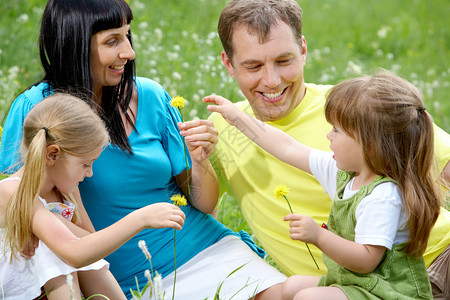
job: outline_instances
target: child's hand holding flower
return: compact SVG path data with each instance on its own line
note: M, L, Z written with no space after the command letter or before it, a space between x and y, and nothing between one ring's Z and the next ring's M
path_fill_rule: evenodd
M320 234L321 228L312 218L306 215L294 214L289 214L282 219L287 222L288 220L290 228L289 230L291 239L296 240L302 241L306 243L310 243L316 245Z
M292 227L293 227L292 223L294 223L292 221L297 220L300 218L305 217L311 219L317 227L318 227L316 223L310 217L306 216L299 215L294 213L287 197L288 191L289 193L289 188L285 185L280 185L276 187L276 188L273 192L274 196L277 198L284 198L286 201L289 207L289 209L291 213L287 216L285 216L283 220L286 221L291 221L290 223L290 230L291 238L294 239L292 233L293 235ZM316 266L318 270L320 268L319 267L313 255L312 254L308 245L309 240L300 239L302 238L295 238L295 240L299 240L304 241L308 251ZM294 229L294 233L298 233L298 229ZM314 232L306 232L313 235L314 235ZM296 224L294 224L294 227L297 228ZM307 236L311 237L310 235ZM297 237L297 235L294 236Z
M181 230L184 224L185 216L184 212L180 208L168 203L164 203L162 202L149 205L134 211L133 213L140 217L139 218L143 219L147 228L173 228L179 230Z

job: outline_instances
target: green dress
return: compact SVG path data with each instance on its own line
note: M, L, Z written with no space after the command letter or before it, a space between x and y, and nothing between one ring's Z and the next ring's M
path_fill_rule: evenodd
M403 250L405 243L394 245L391 250L386 251L380 263L375 270L367 274L361 274L347 269L341 266L324 254L321 256L328 270L326 275L320 277L319 286L336 286L343 290L350 299L400 299L432 299L431 287L423 257L417 258L407 255ZM342 199L345 187L354 175L350 172L339 171L337 178L337 190L327 225L330 231L350 241L354 241L356 221L355 215L356 209L362 199L369 195L376 186L384 182L393 181L392 179L379 176L373 182L363 187L354 195L347 199Z

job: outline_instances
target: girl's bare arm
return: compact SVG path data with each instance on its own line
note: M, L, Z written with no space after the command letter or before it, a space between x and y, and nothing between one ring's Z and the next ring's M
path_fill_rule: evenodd
M220 96L214 95L204 97L203 102L217 104L215 105L208 105L208 110L212 112L217 112L221 114L227 122L237 128L250 139L262 148L280 160L289 164L306 172L311 173L309 165L309 156L312 149L299 142L284 132L244 113L228 100Z
M168 203L158 203L144 207L129 214L117 222L102 230L85 235L79 238L56 216L45 208L41 202L37 200L32 222L32 232L49 247L54 253L69 264L75 267L81 267L92 263L107 256L117 249L136 234L145 228L162 228L169 227L177 229L181 229L185 217L183 212L177 207Z

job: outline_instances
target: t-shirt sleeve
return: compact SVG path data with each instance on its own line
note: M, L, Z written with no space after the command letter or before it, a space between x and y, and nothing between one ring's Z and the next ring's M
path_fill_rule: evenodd
M434 126L435 148L435 154L438 164L438 169L440 173L450 160L450 135L436 125Z
M191 166L191 159L183 138L180 133L177 123L183 121L180 112L177 108L172 107L170 104L171 98L165 91L165 104L166 112L165 133L163 141L163 146L170 160L172 168L173 176L175 176L183 172L186 168L186 162L190 168Z
M362 244L367 244L381 246L391 249L394 244L396 239L408 240L407 216L402 211L403 206L398 188L393 182L387 182L379 185L369 195L364 198L358 206L355 215L357 223L355 229L355 242Z
M22 137L23 125L25 118L34 105L25 94L20 94L13 103L6 118L1 138L0 151L0 172L13 173L20 168L19 163L21 159L20 148Z
M309 162L311 171L313 175L322 186L326 193L328 193L331 199L334 200L335 195L336 191L336 185L338 169L335 161L333 158L333 152L327 152L315 149L310 152Z

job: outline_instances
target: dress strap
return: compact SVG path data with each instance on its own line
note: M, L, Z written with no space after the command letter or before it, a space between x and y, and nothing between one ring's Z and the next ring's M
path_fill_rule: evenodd
M0 183L13 180L17 180L19 181L22 179L19 177L7 177L0 181Z

